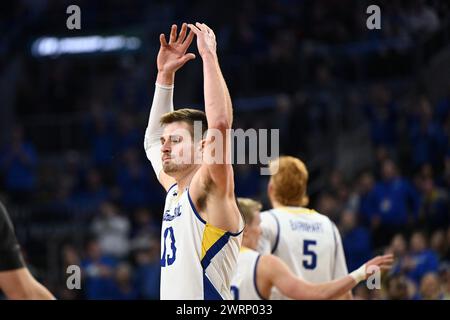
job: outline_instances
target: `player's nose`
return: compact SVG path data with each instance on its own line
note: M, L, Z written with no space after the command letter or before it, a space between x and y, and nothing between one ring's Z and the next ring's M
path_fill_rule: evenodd
M161 146L161 152L163 153L170 152L170 142L168 141L169 139L168 140L164 142Z

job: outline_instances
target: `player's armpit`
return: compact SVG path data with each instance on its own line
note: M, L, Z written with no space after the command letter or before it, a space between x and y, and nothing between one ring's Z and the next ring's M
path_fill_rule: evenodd
M229 179L222 182L228 186L218 186L212 179L207 166L202 165L192 179L189 189L189 193L194 204L201 217L209 224L219 229L234 234L240 234L243 228L244 223L237 205L234 193L234 179L231 172Z

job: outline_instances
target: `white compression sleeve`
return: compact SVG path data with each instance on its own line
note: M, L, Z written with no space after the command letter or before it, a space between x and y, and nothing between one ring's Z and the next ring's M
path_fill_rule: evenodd
M356 282L357 283L358 283L366 279L366 265L364 264L359 268L355 270L349 274Z
M159 180L159 175L162 168L162 164L160 150L160 138L163 132L163 128L160 124L160 119L163 114L170 112L174 110L173 103L173 90L174 86L167 86L156 83L154 96L151 108L147 127L145 132L144 147L147 157L150 161L157 177Z

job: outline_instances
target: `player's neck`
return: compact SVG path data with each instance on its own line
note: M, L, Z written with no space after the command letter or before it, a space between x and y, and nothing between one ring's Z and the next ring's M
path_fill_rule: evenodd
M282 204L275 200L271 200L272 207L275 208L279 208L284 207L286 206Z
M192 179L198 168L199 167L193 167L193 168L188 170L184 173L178 177L176 179L177 186L178 190L183 190L187 187L188 187Z
M245 249L249 250L247 249L251 249L254 250L251 247L250 243L248 243L248 241L244 238L241 245L241 248L245 250Z

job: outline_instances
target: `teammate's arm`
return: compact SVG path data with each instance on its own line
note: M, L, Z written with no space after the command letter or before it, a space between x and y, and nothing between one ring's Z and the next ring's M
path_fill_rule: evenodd
M157 59L157 64L158 72L155 87L155 91L144 140L144 147L147 157L151 162L156 175L163 187L167 190L176 181L166 174L162 171L161 148L160 140L163 130L160 124L160 119L163 114L173 111L173 91L175 75L176 71L184 65L188 61L195 58L194 54L186 52L194 37L194 33L190 31L187 36L187 24L184 23L177 38L177 25L172 25L168 44L164 34L160 34L160 48Z
M353 288L361 281L366 279L368 275L369 266L376 266L383 270L389 269L392 265L393 259L392 255L379 256L369 261L351 274L339 279L328 282L317 284L311 283L297 277L291 272L289 268L282 260L275 256L271 255L261 256L257 269L257 284L263 293L268 297L271 288L274 286L284 295L290 298L299 300L312 299L316 300L335 299L341 296Z

